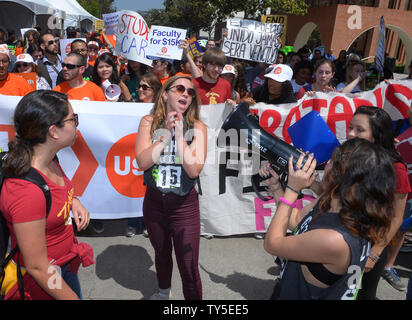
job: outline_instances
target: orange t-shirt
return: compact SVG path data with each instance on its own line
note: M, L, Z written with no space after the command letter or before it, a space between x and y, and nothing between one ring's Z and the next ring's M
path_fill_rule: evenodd
M68 80L56 86L53 90L67 94L69 99L74 100L78 100L101 101L106 101L105 95L102 89L94 83L86 80L86 84L79 88L73 88L69 86Z
M160 79L159 79L162 85L170 78L173 76L170 75L164 78Z
M175 76L185 76L192 77L192 75L191 74L187 74L182 72L179 72L174 75Z
M109 35L105 34L110 43L113 47L113 49L116 45L116 37L115 33L114 35ZM106 43L104 39L103 34L101 34L100 39L101 43L105 44Z
M7 78L5 80L1 81L0 82L0 94L4 95L19 96L24 96L32 91L33 91L33 89L28 83L26 80L19 76L11 73L9 73Z

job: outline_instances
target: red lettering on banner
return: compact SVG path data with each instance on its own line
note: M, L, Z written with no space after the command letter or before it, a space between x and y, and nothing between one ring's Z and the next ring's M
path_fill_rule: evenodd
M121 20L123 24L123 29L120 30L120 33L123 33L126 27L126 22L124 20L125 17L127 17L129 16L124 14L121 16ZM129 19L129 23L130 25L130 21Z
M408 113L409 105L405 104L404 101L403 101L396 96L395 93L399 93L406 97L408 100L412 100L412 90L405 86L397 84L390 84L387 88L385 95L386 99L401 113L404 118L408 118Z
M259 110L257 109L249 109L249 111L250 111L252 115L257 115L258 117L259 113Z
M264 111L260 117L260 125L267 131L271 134L274 135L275 130L278 128L281 122L282 118L279 112L275 110L271 109L268 109ZM269 127L269 119L273 119L271 124Z
M379 108L383 108L383 103L382 92L382 88L379 88L373 91L374 96L375 94L376 102L376 106Z
M327 101L328 100L322 99L309 99L311 100L306 100L302 102L302 108L312 108L310 109L317 111L320 115L321 113L321 108L328 108Z
M292 108L288 114L285 120L282 132L284 141L290 144L292 142L287 130L291 124L292 119L295 114L295 122L297 122L301 117L301 113L299 109L299 106L295 106L297 107Z
M137 31L135 30L136 20L134 21L133 26L133 33L137 35L143 36L146 35L146 40L148 40L148 36L149 32L148 27L145 21L139 19L138 29Z
M346 129L348 129L352 118L353 116L353 112L350 104L348 100L344 97L340 96L336 96L336 97L332 99L331 103L330 103L328 116L327 121L327 125L336 136L336 122L344 120L346 123ZM343 107L343 112L339 113L336 112L336 106L340 103Z
M12 138L14 138L16 134L15 133L14 127L11 125L0 125L0 131L4 131L8 133L8 140L10 141L14 139Z
M355 110L359 108L361 106L374 106L372 102L368 100L363 99L359 99L355 98L353 100L355 106Z

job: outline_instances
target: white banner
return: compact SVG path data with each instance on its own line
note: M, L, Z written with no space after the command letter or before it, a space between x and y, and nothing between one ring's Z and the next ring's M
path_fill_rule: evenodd
M186 39L186 30L173 28L162 26L151 26L149 37L149 45L146 51L147 55L157 57L176 60L181 60L183 51L183 49L178 47L180 40Z
M145 56L147 56L146 52L148 45L148 40L149 28L142 16L135 12L127 10L124 10L119 12L116 38L115 55L122 55L130 60L131 60L143 63L149 66L152 66L152 61Z
M137 130L141 117L149 113L152 104L96 102L72 100L71 103L80 120L78 136L74 145L58 153L59 160L67 175L74 183L75 192L91 213L92 218L109 219L139 216L142 212L142 202L145 190L143 183L143 172L138 169L134 156L134 149ZM202 193L200 197L201 224L202 232L218 235L229 235L251 233L258 231L265 231L275 210L273 201L264 202L257 197L251 188L250 161L244 154L240 156L217 145L217 137L223 122L232 109L224 104L201 106L201 119L208 127L208 152L205 166L200 176L200 185ZM371 105L383 108L390 114L393 120L406 118L412 99L412 80L407 81L395 81L389 86L383 82L374 90L352 95L346 95L339 93L317 93L312 97L305 97L296 103L272 106L260 103L250 107L251 112L259 116L261 126L271 133L288 142L290 138L287 133L287 128L312 110L317 110L341 143L345 141L348 128L356 108L362 105ZM12 124L13 111L21 97L1 96L0 103L0 148L7 150L7 142L15 136Z
M229 19L227 22L228 35L224 38L222 48L226 56L271 64L276 63L277 54L281 46L282 23L265 23L251 20Z

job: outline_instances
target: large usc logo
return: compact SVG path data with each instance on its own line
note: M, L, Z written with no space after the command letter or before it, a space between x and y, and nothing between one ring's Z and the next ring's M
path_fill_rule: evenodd
M109 181L116 191L125 196L135 198L144 197L146 188L143 183L143 171L139 169L135 157L135 144L137 136L137 133L133 133L122 138L115 143L110 149L106 157L106 171Z

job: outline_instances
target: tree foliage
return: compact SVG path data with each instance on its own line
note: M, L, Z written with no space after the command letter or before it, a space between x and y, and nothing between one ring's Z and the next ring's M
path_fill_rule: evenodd
M100 18L102 18L101 14L112 13L110 12L115 12L116 10L113 6L113 4L114 0L78 0L78 3L87 11L94 16Z
M238 12L245 12L245 19L255 19L260 20L260 16L266 13L266 8L271 8L271 14L290 14L303 15L307 13L308 6L304 0L209 0L164 0L165 9L154 9L140 13L145 19L148 25L161 25L185 29L187 29L189 34L198 34L200 30L211 31L216 23L223 21L234 16Z

